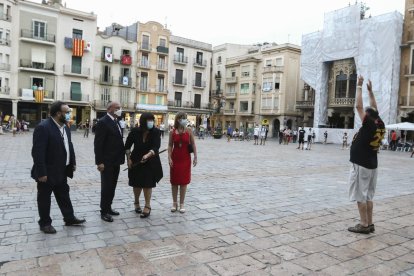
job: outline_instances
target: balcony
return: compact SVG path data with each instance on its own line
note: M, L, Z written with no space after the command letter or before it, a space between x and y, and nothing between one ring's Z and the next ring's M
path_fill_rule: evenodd
M401 107L414 107L414 95L411 95L411 97L406 96L402 96L400 97L400 101L399 103Z
M54 100L54 91L48 90L43 90L44 92L44 99L53 100ZM32 88L27 88L29 89L20 89L19 92L19 97L24 97L23 92L23 90L30 91L31 91L31 95L32 95L34 101L33 90Z
M236 110L234 109L224 109L223 114L226 115L236 115Z
M132 85L132 78L128 76L124 76L119 78L119 85L125 87L131 87Z
M169 48L164 46L157 46L157 53L162 54L168 55L169 51Z
M215 90L212 90L212 97L216 97L214 96L218 97L222 96L223 92L223 90L219 89Z
M62 93L62 100L65 101L85 102L89 102L89 95L81 94L83 93L79 94L70 92L65 92L67 93Z
M242 116L252 116L254 115L252 111L246 110L239 110L238 113L239 114Z
M106 111L107 105L110 100L109 99L107 100L95 100L94 103L94 107L98 109L105 109ZM102 97L105 95L99 95Z
M226 98L236 98L237 94L236 92L226 92L225 94Z
M138 62L138 66L139 68L149 70L150 68L150 64L148 60L142 60L142 59Z
M160 93L168 93L167 87L163 86L156 86L155 91L155 92Z
M206 81L193 81L193 88L200 89L204 89L206 86Z
M139 92L150 92L149 86L145 85L143 85L141 84L138 89Z
M85 68L79 67L77 66L73 67L69 65L64 65L63 67L63 71L64 75L77 77L84 78L88 78L90 75L90 68Z
M238 77L230 77L226 78L226 83L237 83L238 81Z
M9 39L1 38L0 39L0 45L11 46L11 41Z
M174 63L179 64L184 64L184 65L188 63L188 58L187 56L177 55L178 54L174 55L174 60L173 58Z
M10 95L10 87L0 87L0 97L3 96L8 95L6 96Z
M0 20L11 22L12 18L12 16L5 13L1 13L0 16Z
M314 107L314 101L296 101L296 109L313 109Z
M10 71L10 64L4 63L0 63L0 70L9 71Z
M113 78L112 76L102 75L101 74L99 81L100 84L107 85L112 85L113 83Z
M216 73L215 75L215 79L221 79L222 77L223 76L219 73Z
M187 79L184 78L180 79L176 79L174 76L172 81L173 85L178 86L183 86L183 87L187 85Z
M31 71L42 73L54 74L55 68L55 64L50 62L43 63L33 62L30 60L21 59L20 62L20 70Z
M54 34L50 34L44 33L43 35L35 34L36 33L32 30L25 29L21 29L21 39L30 42L40 43L44 44L55 45L56 39Z
M284 66L265 66L263 69L263 73L283 73L284 70Z
M355 104L355 98L332 98L334 99L330 99L329 106L332 107L344 107L353 108Z
M207 66L207 60L200 60L195 58L193 63L194 67L202 68L206 68Z
M158 63L157 66L157 70L160 71L168 71L168 65L165 63Z
M152 48L152 45L148 43L141 43L140 50L146 52L151 52Z

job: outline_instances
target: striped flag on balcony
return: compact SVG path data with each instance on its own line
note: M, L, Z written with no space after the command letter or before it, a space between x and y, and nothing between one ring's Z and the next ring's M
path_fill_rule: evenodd
M78 57L82 57L84 53L84 51L85 41L80 39L73 39L73 45L72 52L73 56Z
M45 91L43 90L35 90L34 93L35 98L35 102L39 103L43 102L45 94Z

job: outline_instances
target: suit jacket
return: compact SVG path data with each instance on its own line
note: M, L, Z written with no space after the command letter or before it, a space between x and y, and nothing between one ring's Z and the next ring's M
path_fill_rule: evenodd
M65 149L64 142L62 138L60 130L52 118L48 118L39 124L35 129L33 135L33 140L32 155L34 163L31 172L31 177L37 181L39 177L46 176L48 177L48 182L58 184L67 177L73 178L73 168L76 164L76 161L74 149L71 138L71 133L68 127L64 126L66 135L67 135L69 147L69 152L67 153ZM70 157L69 167L66 166L66 159L68 153Z
M108 115L106 115L99 120L96 126L94 143L95 161L96 165L102 164L109 165L119 165L124 164L125 160L125 152L123 139L119 129L117 125Z

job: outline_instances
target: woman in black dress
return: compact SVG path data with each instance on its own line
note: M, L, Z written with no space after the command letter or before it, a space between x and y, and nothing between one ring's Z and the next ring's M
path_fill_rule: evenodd
M141 213L140 217L145 218L149 216L151 211L151 206L150 202L151 198L152 190L161 179L163 177L163 173L160 159L158 155L161 141L160 135L160 131L154 127L154 115L151 113L143 113L139 119L140 126L132 129L127 138L125 146L128 162L128 169L129 185L133 187L135 202L135 213ZM142 189L144 193L145 203L145 207L142 211L140 207L139 199ZM131 151L131 147L133 146L132 154Z

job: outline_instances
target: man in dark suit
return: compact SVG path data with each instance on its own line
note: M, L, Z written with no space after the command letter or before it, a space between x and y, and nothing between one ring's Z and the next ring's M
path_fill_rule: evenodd
M67 183L67 177L73 178L73 173L76 169L76 163L74 149L72 144L70 131L66 126L67 119L70 119L70 109L68 105L62 102L58 101L51 104L50 117L39 124L35 129L33 135L33 142L32 155L34 163L31 173L32 178L37 182L37 198L40 221L39 219L40 230L48 234L53 234L57 232L51 224L53 220L50 218L51 194L53 192L63 216L66 226L79 225L84 223L85 219L79 219L74 216L74 212L69 193L69 187Z
M110 102L107 106L107 114L97 122L94 142L95 160L97 167L101 174L101 200L100 204L101 212L101 219L108 222L112 222L113 220L112 216L116 216L120 214L111 207L114 196L120 169L120 165L125 163L125 151L121 128L118 121L122 114L121 108L119 102Z

